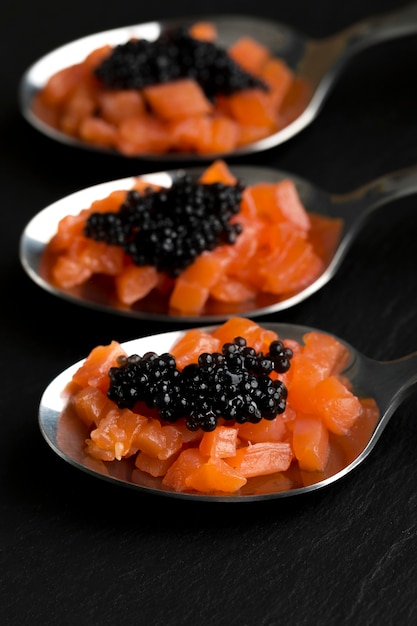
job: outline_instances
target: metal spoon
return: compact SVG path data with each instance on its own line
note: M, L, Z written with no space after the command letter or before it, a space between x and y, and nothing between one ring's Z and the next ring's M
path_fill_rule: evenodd
M279 298L271 294L260 294L255 301L236 305L211 302L201 314L184 316L171 314L166 301L153 294L129 307L118 302L106 286L99 281L90 281L82 286L66 290L55 287L49 279L43 263L43 253L46 245L56 231L59 220L67 215L78 214L81 210L90 206L93 201L106 196L113 190L132 188L135 179L131 177L101 184L76 192L52 204L39 213L27 224L20 241L20 259L24 269L33 281L50 293L78 304L113 313L138 318L150 318L160 321L176 321L198 323L213 323L237 315L252 317L285 310L298 304L323 287L333 276L341 264L354 238L369 216L379 208L401 197L417 193L417 166L383 176L347 194L341 195L329 193L298 177L282 171L254 166L229 166L230 170L248 186L259 182L272 182L290 177L296 185L303 203L308 211L328 216L343 219L343 227L339 243L333 257L317 280L301 291L287 298ZM182 176L185 172L198 176L205 167L183 169L144 175L140 178L169 188L175 176Z
M80 420L68 410L64 388L83 361L78 362L64 371L48 385L42 396L39 411L39 423L42 434L54 452L75 467L104 480L149 493L186 499L226 502L243 502L284 497L303 494L325 487L342 478L359 465L370 453L395 410L417 380L417 352L393 361L377 361L360 354L356 349L342 341L350 351L350 360L343 373L352 383L354 392L360 396L374 398L380 411L379 419L355 424L349 437L348 446L341 446L339 437L331 437L331 454L324 472L305 472L295 468L274 475L251 478L238 493L228 494L215 493L175 492L164 486L159 478L154 478L140 471L127 459L107 463L96 461L84 452L84 440L88 434L82 428ZM150 350L161 354L168 351L184 331L172 331L130 341L122 344L128 354L144 354ZM307 327L287 324L266 324L263 326L275 330L281 338L290 338L302 342L303 335L312 329Z
M187 154L141 155L141 158L152 160L205 160L219 156L243 155L270 149L286 141L298 133L314 120L322 106L331 88L351 57L366 48L385 41L417 33L417 3L412 3L398 10L365 19L332 36L321 39L311 39L285 25L253 16L237 15L207 15L133 25L106 31L82 38L58 48L37 61L24 74L19 85L19 99L21 111L26 120L38 130L53 139L73 146L108 152L109 150L88 144L55 129L40 119L33 107L34 96L44 86L51 75L73 63L81 62L92 50L106 44L114 46L134 37L154 41L166 27L189 26L199 20L209 20L216 25L219 35L219 45L226 47L232 44L242 35L250 35L259 42L265 44L275 56L283 59L300 79L307 81L311 88L311 96L301 114L281 130L266 138L242 147L230 154L206 155Z

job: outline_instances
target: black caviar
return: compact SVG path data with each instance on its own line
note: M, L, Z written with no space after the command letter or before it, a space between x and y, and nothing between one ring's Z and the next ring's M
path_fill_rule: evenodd
M200 429L207 432L214 430L220 418L242 424L246 422L257 423L262 419L272 420L286 408L287 389L282 381L273 379L269 376L272 371L283 373L289 370L292 351L279 340L271 341L268 353L257 352L241 337L236 337L233 342L224 344L221 352L200 354L198 363L185 366L182 371L178 370L174 356L169 353L160 355L150 352L142 356L135 355L119 358L119 366L109 369L110 385L108 396L120 408L133 409L137 402L144 402L148 407L157 409L161 420L173 423L181 418L185 418L187 428L192 431Z
M141 89L147 86L171 81L182 78L191 78L197 81L209 99L218 94L230 95L235 92L255 87L267 90L266 84L243 69L228 55L227 51L213 43L193 38L184 28L166 30L156 41L148 41L144 39L133 39L125 43L115 46L109 56L96 68L95 74L108 89Z
M176 277L205 250L211 250L222 244L233 244L243 229L240 223L230 223L231 217L239 212L244 185L238 181L235 185L226 185L222 183L202 184L193 180L191 176L185 175L174 180L171 187L156 191L152 189L142 192L131 190L127 193L125 200L117 212L93 213L87 218L84 232L84 236L112 245L121 246L137 266L151 265L172 277Z

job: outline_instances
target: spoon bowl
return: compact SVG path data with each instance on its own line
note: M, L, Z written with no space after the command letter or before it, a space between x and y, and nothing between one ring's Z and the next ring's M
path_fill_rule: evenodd
M79 287L66 290L58 288L52 283L44 266L44 250L56 230L60 219L68 215L75 215L99 198L105 197L114 190L130 189L135 181L134 177L103 183L74 193L48 206L30 220L23 232L20 242L20 260L25 271L36 284L48 292L77 304L103 311L131 317L168 322L178 321L189 323L214 323L238 315L253 317L283 311L298 304L322 288L336 273L357 233L371 214L379 208L397 199L417 192L417 167L402 170L381 177L347 194L340 195L326 192L303 179L283 171L255 166L231 166L230 171L247 185L252 185L258 182L274 182L287 178L294 181L303 204L307 211L343 220L343 226L339 242L333 257L323 272L312 284L287 298L279 298L271 294L261 294L255 300L237 305L218 303L211 303L199 316L174 314L169 311L166 301L153 294L131 306L124 305L115 299L107 284L90 281ZM143 180L166 187L170 186L175 178L186 173L198 177L204 170L204 166L155 173L139 176Z
M218 157L246 155L270 149L281 144L300 132L315 119L333 85L351 57L368 47L389 40L417 33L417 4L413 3L398 10L367 18L332 36L321 39L311 39L283 24L253 16L237 15L208 15L145 23L113 29L87 36L57 48L37 61L26 70L19 84L18 97L22 115L33 127L52 139L74 147L117 154L114 150L98 147L61 132L41 119L34 107L35 97L53 74L69 65L83 61L90 52L106 44L113 46L127 42L130 38L141 38L154 42L166 28L183 26L187 27L198 21L205 20L212 22L218 30L218 45L228 47L241 36L249 35L269 49L273 55L285 61L297 77L309 86L310 94L298 116L277 132L265 138L244 146L230 153L203 155L180 153L150 154L136 155L132 158L145 158L149 160L187 160L204 161Z
M335 436L331 442L331 454L324 472L304 472L298 469L276 474L248 479L247 484L237 493L230 494L183 492L176 492L163 485L160 478L154 478L140 471L127 459L105 463L95 460L87 455L84 449L84 440L86 436L79 420L68 408L65 387L82 363L81 361L66 369L49 384L42 396L39 409L39 425L45 440L56 454L75 467L101 479L147 493L186 499L225 502L244 502L300 495L325 487L344 477L361 463L372 450L396 408L417 381L417 352L393 361L377 361L364 356L346 342L341 341L349 349L350 358L342 375L349 379L356 395L374 398L379 408L379 417L355 424L349 437L349 446L340 448ZM168 352L185 331L171 331L129 341L122 344L127 353L143 355L150 350L160 354ZM293 339L301 343L305 333L315 329L297 325L285 324L263 324L267 328L274 330L282 338ZM213 326L204 328L210 330Z

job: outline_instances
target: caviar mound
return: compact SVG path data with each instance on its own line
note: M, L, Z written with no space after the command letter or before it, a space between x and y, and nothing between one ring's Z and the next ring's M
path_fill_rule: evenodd
M236 179L224 160L215 160L196 178L185 173L175 178L171 187L157 187L137 178L131 189L116 191L106 197L98 199L75 216L66 216L59 221L57 231L45 247L44 258L48 279L57 287L64 290L88 283L96 278L106 277L109 300L130 308L147 297L156 297L163 303L168 314L183 315L202 315L207 308L221 306L252 306L264 294L275 301L286 298L304 289L320 275L330 261L340 236L343 221L307 212L301 201L294 183L288 179L273 183L258 183L250 186Z
M221 183L203 184L193 180L190 176L185 175L175 180L170 188L162 190L148 189L141 193L137 190L128 191L125 200L116 212L95 212L88 216L84 229L84 235L97 241L102 241L111 246L121 246L137 266L152 265L159 271L174 277L187 267L205 250L211 250L223 243L233 244L241 230L240 223L230 223L231 217L239 211L243 188L240 182L232 186Z
M275 133L293 120L296 104L301 111L310 98L306 91L292 89L297 82L290 68L261 44L244 34L228 49L218 46L215 25L208 23L197 23L190 28L166 29L155 41L132 39L114 46L108 44L91 51L83 61L64 67L51 76L34 98L33 109L38 117L61 132L91 146L118 152L128 157L171 153L204 154L228 154L246 145Z
M93 349L68 383L69 405L75 413L81 429L89 429L85 444L86 455L100 462L123 462L128 464L126 471L158 479L161 488L180 492L230 494L238 493L254 481L268 489L268 479L275 487L290 488L312 483L335 469L335 462L348 464L354 453L355 437L361 442L361 429L367 429L378 418L378 409L373 399L356 396L341 372L346 359L346 347L327 334L314 331L305 334L301 342L286 338L246 318L236 317L210 331L199 329L187 329L166 353L127 354L117 341ZM300 382L309 384L304 400L309 406L300 408ZM181 360L195 345L199 346L191 360ZM230 334L236 337L231 342L220 339ZM109 382L102 384L105 369ZM309 365L310 379L305 371Z
M150 85L169 82L186 77L196 80L208 98L213 99L219 92L226 95L251 88L259 88L267 91L267 85L239 65L227 52L211 41L205 41L192 36L189 31L183 28L165 30L156 41L134 40L116 46L93 72L108 89L132 89L139 90Z
M266 354L248 346L244 337L236 337L232 342L224 343L220 352L200 352L196 363L190 363L180 370L173 355L148 353L142 357L134 355L120 361L120 365L109 369L110 382L108 396L120 408L134 408L138 402L144 402L148 408L156 408L162 421L175 422L183 418L188 429L193 431L200 429L209 432L216 429L219 419L243 424L247 422L258 423L263 419L271 420L284 411L287 391L281 380L270 378L271 372L283 373L289 369L292 352L277 340L272 341Z

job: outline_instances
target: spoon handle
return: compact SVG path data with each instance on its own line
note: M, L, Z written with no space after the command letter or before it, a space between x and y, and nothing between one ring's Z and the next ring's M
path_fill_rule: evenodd
M331 194L332 214L336 217L343 218L345 225L344 233L354 234L366 219L376 210L395 200L417 193L417 166L412 166L382 176L346 194Z
M374 387L373 394L381 411L385 415L384 420L389 417L402 400L417 382L417 351L408 355L398 359L390 361L378 361L370 359L364 359L361 363L362 370L360 376L362 380L373 380Z
M355 53L362 49L377 43L400 37L411 35L417 33L417 3L413 2L397 10L370 17L354 24L335 36L345 41L345 53Z
M310 41L308 52L297 70L301 76L306 76L316 89L311 106L318 109L335 79L350 58L366 48L385 41L414 34L417 34L417 3L413 2L398 10L384 13L364 19L329 37Z
M376 210L397 199L417 193L417 166L412 166L382 176L346 194L330 194L328 214L336 218L341 218L343 222L343 230L339 245L331 262L323 276L323 280L333 275L345 256L350 245L357 234L366 221Z

